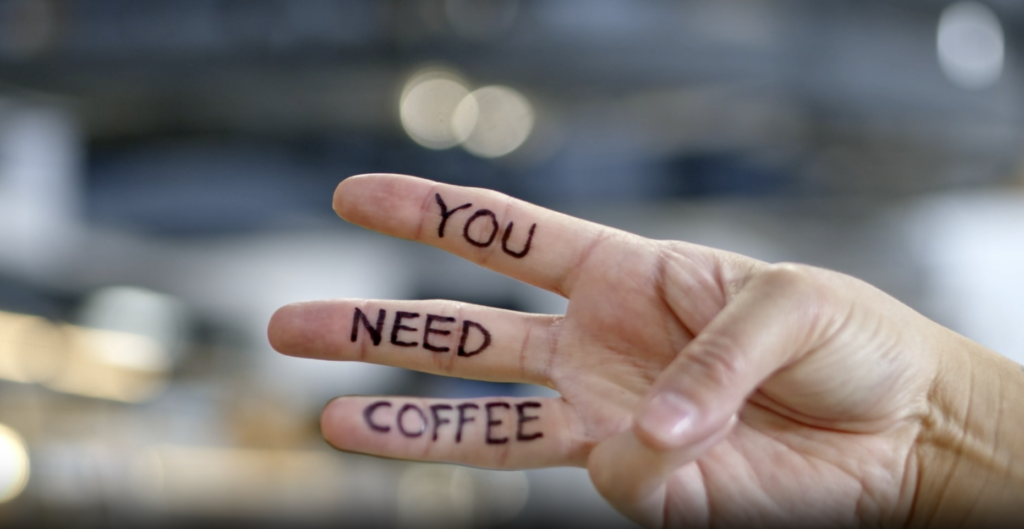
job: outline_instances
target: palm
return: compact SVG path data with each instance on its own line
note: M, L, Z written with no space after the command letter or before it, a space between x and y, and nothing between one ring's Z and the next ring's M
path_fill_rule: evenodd
M658 290L655 258L633 259L610 266L603 260L598 247L593 262L600 265L581 269L579 282L586 286L576 291L569 302L564 321L559 326L557 348L553 353L554 362L550 376L560 394L578 413L592 439L596 442L629 427L634 409L656 378L675 356L693 337L692 332L664 303ZM621 281L626 277L635 279L631 281Z
M802 388L788 381L755 393L742 411L736 427L702 459L679 468L667 482L663 494L668 518L733 517L735 522L749 522L756 505L736 510L735 498L761 498L765 504L803 512L813 511L824 501L843 503L842 508L852 516L861 516L858 505L866 500L892 513L899 494L899 481L877 478L902 475L912 437L892 427L912 405L896 394L900 388L867 382L873 387L857 395L872 395L870 400L846 403L846 414L822 414L819 409L801 407L808 386L846 390L841 381L821 380L826 371L817 369L814 357L789 375L814 378ZM724 265L719 252L690 245L663 243L659 250L639 259L635 255L616 263L615 256L595 257L590 261L601 265L582 269L580 282L588 286L571 297L558 342L552 367L552 378L562 397L577 411L587 435L595 444L630 428L635 408L655 380L681 351L725 305L725 287L718 282L704 282L705 290L687 290L685 299L674 299L669 270L692 274L686 284L701 285L700 277L715 277L713 267ZM862 343L843 350L830 345L814 351L815 355L836 358L858 354L857 346L870 347L871 337L862 337ZM751 262L743 264L756 270L758 263ZM865 469L867 461L878 466ZM708 512L717 505L722 512Z
M898 338L912 311L856 280L822 270L807 274L687 243L655 242L566 217L489 192L441 186L410 177L376 176L350 180L339 186L335 208L349 220L392 235L423 241L569 298L566 316L525 315L447 302L374 302L349 300L285 307L272 320L269 337L279 351L302 356L375 362L463 377L543 384L555 388L562 398L524 403L543 412L531 417L519 401L471 402L349 398L333 402L323 415L324 436L339 448L399 458L448 461L497 468L567 465L588 466L598 488L615 506L646 524L777 521L785 513L799 512L806 519L844 517L849 523L896 519L906 514L905 475L916 430L912 418L921 413L930 365L916 368ZM646 438L642 427L633 427L637 409L652 392L674 384L684 390L709 384L719 386L720 398L699 403L703 416L698 449L680 452ZM454 355L459 320L489 327L487 355ZM855 290L886 308L879 315L831 301L820 292ZM385 316L400 312L413 319L424 313L449 326L438 332L393 321L390 344L385 343ZM410 352L416 343L396 337L422 331L422 347L433 338L432 352ZM402 415L409 408L422 424L408 431ZM537 228L537 240L523 238L527 221ZM464 429L487 443L462 443ZM495 420L490 405L512 413ZM759 379L743 379L743 373L765 371ZM746 350L747 357L730 357L726 350ZM464 418L462 407L470 407L478 418ZM361 315L380 313L376 323Z

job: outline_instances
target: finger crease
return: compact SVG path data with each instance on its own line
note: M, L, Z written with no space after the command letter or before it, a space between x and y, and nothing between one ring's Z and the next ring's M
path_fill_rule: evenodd
M526 325L526 329L520 346L519 357L519 362L520 376L526 380L532 380L532 377L528 374L526 364L526 358L530 340L532 333L533 323L531 320L527 320Z
M666 295L666 283L668 259L668 251L667 247L663 245L659 245L656 261L655 282L654 287L657 297L668 314L672 314L680 325L685 329L691 338L697 336L697 331L689 326L687 320L676 313L672 305L670 304ZM662 319L663 335L668 336L672 335L668 326L669 322ZM685 293L688 297L690 293Z
M421 214L416 229L414 240L419 241L423 240L423 231L426 220L431 215L431 208L435 201L434 197L437 193L440 184L436 182L432 183L421 204Z
M434 355L437 356L442 356L448 359L444 367L449 374L455 373L455 363L460 357L456 354L449 354L445 355ZM453 302L455 322L465 321L464 314L465 304L460 302Z
M608 239L610 235L610 230L601 230L579 254L572 265L566 268L566 273L557 283L555 287L555 292L565 297L569 297L568 292L572 290L572 286L598 246Z
M559 346L564 323L564 316L555 316L554 320L549 327L548 336L548 349L546 357L545 365L543 369L543 375L548 384L553 384L554 375L554 366L556 358L559 354Z
M368 347L367 342L369 338L369 333L362 333L363 337L358 346L359 361L365 362L368 355ZM368 304L370 300L363 300L359 305L359 310L369 318ZM356 325L355 321L352 325Z

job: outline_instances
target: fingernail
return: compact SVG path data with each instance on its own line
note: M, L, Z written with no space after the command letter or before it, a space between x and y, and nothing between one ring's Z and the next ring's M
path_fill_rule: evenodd
M685 439L692 429L695 414L693 406L685 399L675 393L663 393L655 396L638 418L638 425L649 434L664 444L671 446L680 444Z

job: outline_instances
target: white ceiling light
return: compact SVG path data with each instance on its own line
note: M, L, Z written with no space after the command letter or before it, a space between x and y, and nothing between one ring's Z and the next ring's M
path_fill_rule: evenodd
M400 102L400 117L403 128L412 139L422 146L433 149L446 149L458 144L459 140L453 132L452 117L457 106L470 92L459 77L445 70L427 69L412 76L403 90Z
M453 129L456 137L461 140L464 148L475 155L488 158L500 157L510 153L523 144L531 132L534 124L534 111L528 100L516 90L503 86L486 86L473 92L463 99L455 110L453 121Z
M937 49L939 62L946 76L958 86L969 89L981 89L992 85L998 81L1002 73L1005 58L1004 35L998 18L987 6L974 2L957 2L944 9L940 18L937 35Z
M24 490L29 478L29 457L23 440L17 432L7 426L0 424L0 504L16 497Z

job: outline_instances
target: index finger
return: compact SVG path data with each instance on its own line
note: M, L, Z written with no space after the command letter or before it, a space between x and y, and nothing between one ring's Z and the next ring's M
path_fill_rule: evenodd
M536 206L494 191L443 184L411 176L388 174L370 174L350 177L339 184L334 195L334 210L345 220L385 234L429 244L506 275L565 296L570 293L578 272L596 251L620 251L630 236L623 232Z

